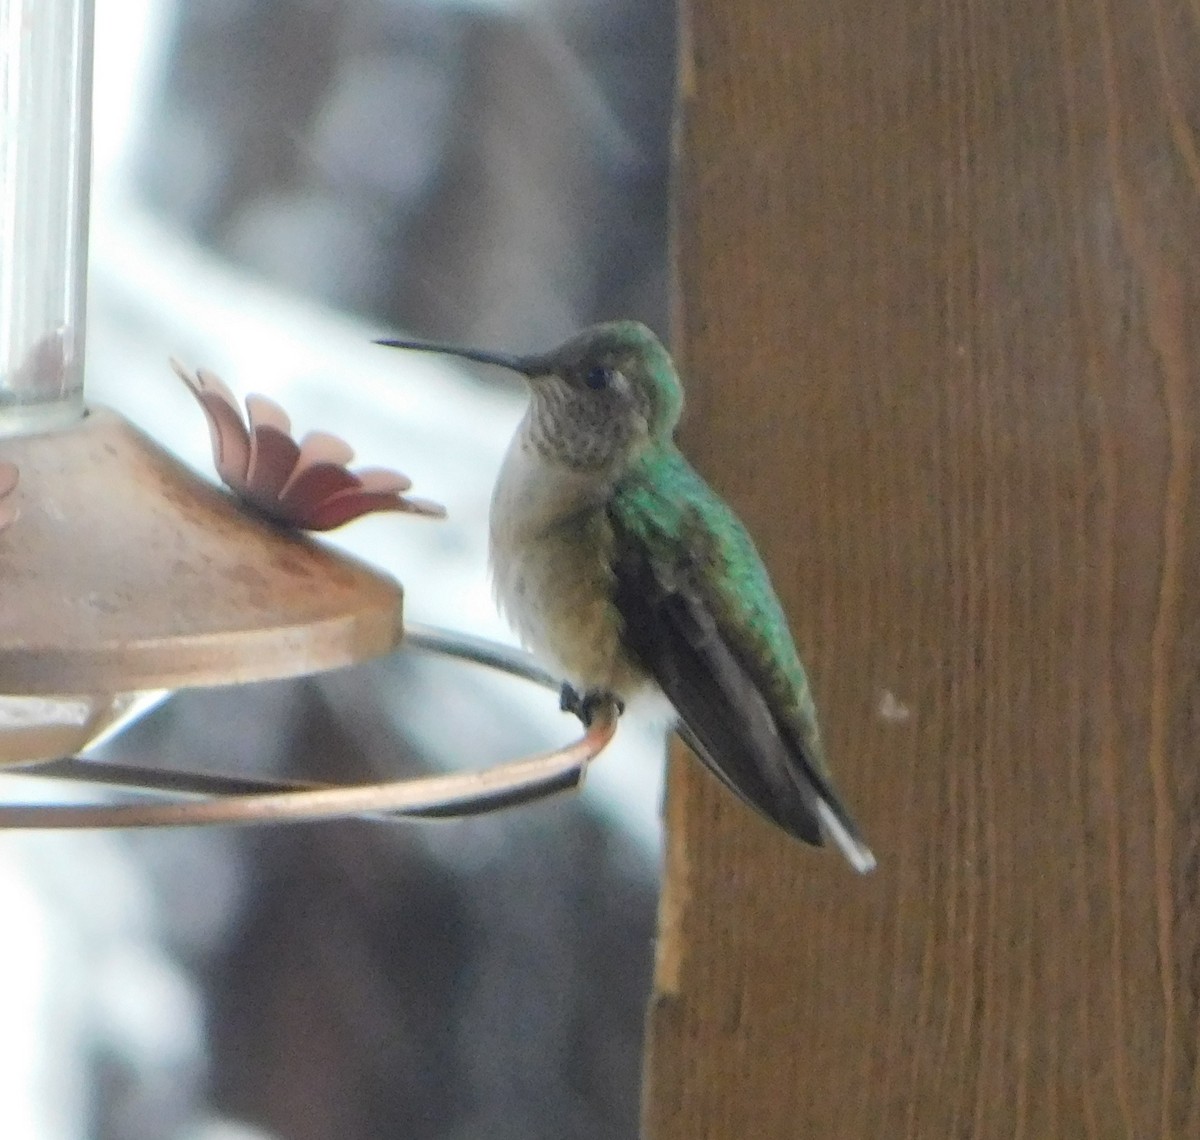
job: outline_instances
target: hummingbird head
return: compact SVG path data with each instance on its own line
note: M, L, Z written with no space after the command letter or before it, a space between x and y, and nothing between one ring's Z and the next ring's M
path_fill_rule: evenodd
M683 407L681 386L669 353L651 330L637 321L623 320L591 326L548 352L519 356L417 341L380 340L386 346L441 353L510 369L525 376L533 399L527 423L533 443L547 458L579 470L610 470L623 468L654 442L670 440Z

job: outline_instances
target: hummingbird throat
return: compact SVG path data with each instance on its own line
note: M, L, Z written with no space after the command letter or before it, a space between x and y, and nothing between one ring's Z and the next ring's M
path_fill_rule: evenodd
M582 472L613 472L628 460L635 433L633 424L616 415L585 392L578 392L552 376L535 378L531 383L531 403L521 429L529 442L543 458L559 466Z

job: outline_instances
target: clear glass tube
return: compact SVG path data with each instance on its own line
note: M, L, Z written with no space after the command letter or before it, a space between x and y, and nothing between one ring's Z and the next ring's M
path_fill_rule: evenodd
M82 415L90 139L93 0L0 0L0 436L59 427Z

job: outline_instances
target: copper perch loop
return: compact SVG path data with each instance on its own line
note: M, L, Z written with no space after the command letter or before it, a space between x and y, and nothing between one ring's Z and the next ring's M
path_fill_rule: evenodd
M67 805L0 805L0 829L95 829L262 824L354 818L452 818L479 814L534 801L581 786L589 763L612 741L619 713L611 702L601 708L583 736L566 747L476 771L347 787L240 778L221 774L157 770L72 757L18 770L26 774L123 786L142 793L170 792L177 798L157 803ZM556 682L526 654L486 640L426 627L411 627L405 640L409 647L470 661L555 689Z

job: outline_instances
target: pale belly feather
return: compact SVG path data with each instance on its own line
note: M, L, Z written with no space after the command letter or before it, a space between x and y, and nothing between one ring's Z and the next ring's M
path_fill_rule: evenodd
M547 465L518 437L507 456L493 499L491 523L491 556L493 579L498 603L525 647L581 691L605 690L628 699L645 683L645 675L621 648L622 620L612 600L614 581L610 566L611 536L600 491L581 477Z

